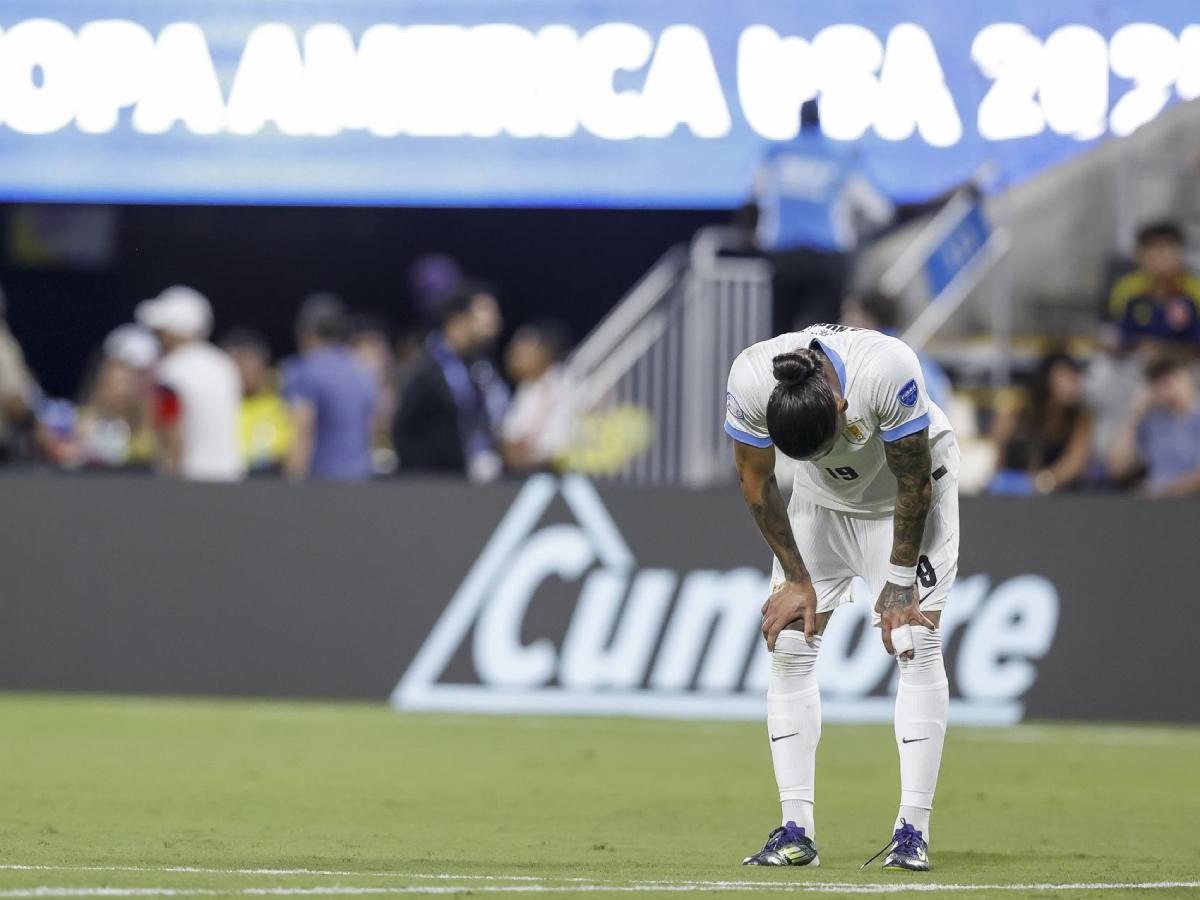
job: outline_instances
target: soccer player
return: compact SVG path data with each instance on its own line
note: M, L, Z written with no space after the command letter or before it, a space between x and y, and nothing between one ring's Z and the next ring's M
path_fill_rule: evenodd
M749 865L819 865L814 819L815 753L821 730L820 696L814 672L824 630L837 606L849 601L852 578L863 577L876 599L874 614L887 653L895 655L900 669L894 732L900 757L901 797L891 842L881 851L886 869L927 871L930 815L947 723L948 689L938 622L957 572L958 538L957 468L960 453L944 413L927 399L919 362L914 352L899 340L871 331L832 325L817 325L755 344L738 355L729 374L725 430L734 439L736 464L743 498L775 558L770 595L762 609L762 631L772 655L767 701L770 745L782 808L782 826L772 831L764 848L743 861ZM790 504L785 504L774 475L777 450L798 462Z

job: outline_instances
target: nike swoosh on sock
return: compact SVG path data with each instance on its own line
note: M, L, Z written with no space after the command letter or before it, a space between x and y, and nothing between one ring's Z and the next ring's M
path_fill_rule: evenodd
M770 739L773 743L774 742L787 738L798 735L800 733L798 732L788 734L777 737L771 736Z

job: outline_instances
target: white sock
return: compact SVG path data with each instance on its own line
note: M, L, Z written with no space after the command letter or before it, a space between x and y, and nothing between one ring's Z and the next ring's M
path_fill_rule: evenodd
M771 750L782 810L782 823L795 822L810 837L814 835L815 755L821 731L820 695L814 670L821 641L821 636L814 636L812 644L807 643L802 632L786 629L778 636L772 658L767 698L769 735L771 739Z
M942 654L940 631L913 625L912 630L914 645L914 659L898 662L900 674L895 711L895 735L900 758L901 794L899 810L894 827L898 829L902 818L923 834L925 841L930 839L929 822L942 754L948 715L949 690Z

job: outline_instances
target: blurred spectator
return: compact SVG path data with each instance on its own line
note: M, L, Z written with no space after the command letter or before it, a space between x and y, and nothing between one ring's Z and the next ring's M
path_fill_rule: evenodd
M394 374L394 386L397 406L411 376L425 357L425 332L409 329L398 334L393 346Z
M1183 263L1184 237L1181 228L1173 222L1165 221L1146 225L1139 232L1137 240L1137 270L1116 281L1110 296L1109 315L1118 329L1121 343L1126 348L1144 340L1200 345L1200 279L1185 270Z
M124 324L113 330L104 340L102 357L89 378L78 410L67 400L43 401L38 410L38 444L49 461L69 469L151 469L158 455L157 442L152 421L154 390L154 370L159 354L158 342L149 330L138 324Z
M151 417L150 399L141 372L130 363L128 355L106 354L89 393L78 410L72 443L58 459L61 464L71 467L114 469L151 469L159 453Z
M1146 493L1158 496L1178 496L1200 492L1200 407L1194 375L1186 359L1177 355L1165 355L1151 362L1146 369L1147 384L1139 393L1113 446L1109 458L1109 471L1115 481L1127 480L1144 468Z
M842 322L853 327L871 329L893 336L898 336L899 310L895 299L879 291L873 291L862 296L849 299L843 308ZM951 381L940 365L925 353L917 353L925 383L928 397L945 411L953 392Z
M365 480L371 478L371 434L377 399L377 391L370 373L358 363L345 345L348 329L347 316L342 301L330 294L315 294L305 301L298 312L295 327L300 356L284 366L283 393L291 409L294 433L292 448L285 467L289 477L343 480Z
M888 223L894 215L894 205L873 183L859 161L854 144L828 140L821 131L817 102L811 99L802 105L799 133L793 141L771 145L758 170L755 187L758 210L758 245L769 255L774 268L774 333L782 333L816 322L835 322L850 273L851 255L863 235Z
M443 304L440 328L428 336L421 359L414 366L403 389L394 424L394 442L401 472L437 471L465 474L474 481L483 482L497 478L503 467L497 448L497 425L503 415L508 390L485 357L501 330L502 320L494 293L483 285L466 284Z
M212 328L212 310L207 298L189 287L177 286L164 290L157 298L139 304L135 318L157 336L162 353L156 372L157 382L154 417L159 433L159 466L164 472L192 480L229 481L242 478L245 470L237 439L241 389L237 368L227 354L207 341Z
M396 406L396 362L387 329L382 322L371 316L362 315L352 318L349 330L348 348L359 364L371 374L377 391L377 400L371 431L371 444L372 466L374 473L384 475L393 473L396 468L396 456L392 444L391 429Z
M105 359L115 359L124 363L140 375L151 378L159 355L159 345L152 332L143 326L135 323L129 323L117 327L107 335L103 344L103 354Z
M1084 400L1093 417L1093 457L1099 464L1097 474L1103 479L1107 478L1104 462L1117 435L1124 424L1129 408L1143 383L1147 352L1125 353L1101 340L1097 351L1090 361L1084 379Z
M1078 485L1087 473L1091 457L1092 419L1082 400L1082 372L1080 364L1063 352L1048 354L1041 362L1029 393L1016 403L1010 402L998 408L993 434L999 460L999 469L989 489L991 493L1012 494L1048 493L1070 489Z
M278 388L278 374L272 369L270 349L264 338L252 330L242 328L233 330L226 334L220 345L234 361L240 375L242 394L239 421L239 443L248 471L252 474L281 474L292 444L292 425L290 412Z
M26 365L21 347L7 326L4 294L0 289L0 464L11 461L14 455L17 431L30 421L37 390L36 384Z
M78 465L75 454L77 431L77 409L69 400L44 398L39 402L34 421L34 436L37 447L48 461L69 468Z
M493 363L493 356L504 325L498 300L494 290L483 282L464 282L463 289L471 298L470 309L475 322L477 344L470 362L471 378L479 387L494 432L502 420L511 401L511 391Z
M507 348L505 362L508 377L516 386L515 394L500 427L501 452L509 471L524 472L549 469L571 437L570 387L562 361L566 353L568 340L565 328L557 322L542 322L521 327L516 331Z

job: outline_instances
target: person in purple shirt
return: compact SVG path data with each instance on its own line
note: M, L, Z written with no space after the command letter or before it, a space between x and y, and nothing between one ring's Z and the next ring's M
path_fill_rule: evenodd
M374 379L345 346L347 315L340 300L331 294L316 294L307 299L298 313L295 328L300 355L287 363L283 370L283 395L292 412L295 437L285 468L289 477L352 481L369 479L372 474L371 445L372 425L378 399Z
M1128 417L1114 443L1109 460L1110 475L1118 482L1128 479L1141 469L1145 471L1145 493L1156 496L1181 496L1200 492L1200 400L1194 375L1186 358L1178 355L1167 355L1152 361L1146 369L1147 386L1134 403Z

